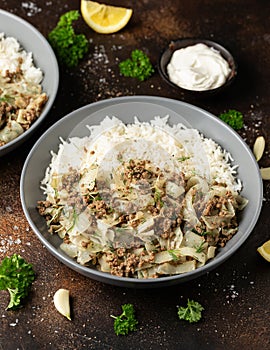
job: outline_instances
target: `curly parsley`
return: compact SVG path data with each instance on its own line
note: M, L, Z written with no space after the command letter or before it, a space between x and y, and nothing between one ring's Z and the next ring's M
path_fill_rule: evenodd
M7 290L10 295L10 301L6 309L14 309L18 308L21 304L22 300L27 296L31 285L35 278L35 274L33 269L32 264L27 263L20 255L15 254L10 257L5 257L2 261L0 268L0 290Z
M128 77L136 78L142 81L146 80L148 78L153 74L154 70L150 60L146 54L142 51L138 49L134 50L133 50L131 54L131 58L129 58L119 63L119 66L120 72L123 76Z
M204 309L202 306L202 305L195 301L191 300L188 299L187 306L188 307L182 307L184 306L178 307L178 315L179 319L189 321L190 323L197 322L201 319L202 315L203 314L201 314Z
M240 112L233 109L231 109L226 112L219 115L219 118L232 127L233 129L238 130L242 128L244 124L243 119L243 114Z
M78 63L88 51L88 43L87 39L84 34L75 34L74 30L72 26L73 21L77 20L80 16L78 10L74 10L66 13L61 16L56 26L48 35L48 39L58 58L60 62L64 64L68 67L75 67Z
M112 318L114 318L114 330L117 336L118 335L127 335L129 332L134 331L138 328L137 327L138 322L135 317L135 313L134 308L132 304L125 304L123 305L122 306L122 314L119 316L115 316L111 315Z

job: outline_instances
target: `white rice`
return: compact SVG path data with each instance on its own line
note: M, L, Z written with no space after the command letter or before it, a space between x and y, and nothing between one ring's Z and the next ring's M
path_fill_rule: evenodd
M163 118L157 117L149 122L140 122L135 116L133 124L126 125L120 120L115 117L110 118L106 117L99 125L87 126L91 134L87 137L81 138L73 137L66 141L61 140L57 154L52 152L52 159L42 183L42 187L47 194L55 192L49 185L51 174L64 174L69 172L71 167L80 171L95 163L100 166L113 157L113 150L123 143L133 141L133 155L136 149L139 151L141 145L140 140L146 140L151 143L150 149L145 151L145 159L151 158L150 160L159 165L164 161L164 154L168 154L171 164L176 161L181 166L181 170L188 177L195 173L200 176L207 179L209 184L220 183L225 184L229 190L236 192L240 192L242 187L239 179L237 179L237 166L232 165L232 157L228 152L220 147L216 142L201 135L198 130L186 128L183 124L178 124L171 126L168 124L169 116ZM132 149L126 155L127 159ZM179 159L185 160L179 163ZM163 152L159 152L162 148Z
M13 37L5 37L5 33L0 33L0 74L4 77L7 71L14 73L19 66L23 73L24 79L27 83L36 85L41 83L43 75L41 69L34 66L32 52L27 52L22 48L17 40ZM22 60L22 64L20 65L18 60Z

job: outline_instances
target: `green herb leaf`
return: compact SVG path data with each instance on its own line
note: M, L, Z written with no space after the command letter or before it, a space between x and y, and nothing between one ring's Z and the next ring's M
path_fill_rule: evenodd
M154 71L154 69L148 57L143 51L137 49L132 51L131 56L131 57L126 60L119 63L119 66L120 72L123 76L127 77L131 77L139 79L140 81L144 81L152 75Z
M14 309L18 308L21 304L22 300L27 296L31 285L35 278L35 274L31 264L27 263L20 255L15 254L10 257L5 257L2 262L0 266L0 290L7 290L10 295L10 301L6 309Z
M204 248L204 244L205 242L204 241L200 243L201 244L195 247L196 251L196 253L201 253L202 252Z
M178 307L178 315L179 319L188 321L189 323L197 322L201 319L202 315L202 311L205 309L202 306L202 305L195 301L191 300L188 299L187 306L188 307Z
M162 195L161 190L160 192L158 188L154 188L154 201L155 203L160 205L160 207L163 207L164 203L162 199Z
M73 21L77 20L81 16L77 10L73 10L66 13L61 16L57 25L48 35L48 39L58 58L60 62L64 64L69 67L75 67L87 52L88 50L88 43L87 39L84 34L75 34L74 30L72 26Z
M134 308L132 304L125 304L123 305L122 306L122 314L119 316L115 316L111 315L112 318L114 318L114 330L117 336L118 335L127 335L129 332L134 331L138 328L137 327L138 322L135 317L135 313Z
M168 250L168 252L171 256L173 260L174 261L178 261L179 258L178 257L175 252L175 250Z
M243 120L243 116L241 112L231 109L226 112L222 114L219 115L219 118L232 127L233 129L238 130L242 128L244 124Z
M177 159L177 160L181 162L185 161L191 158L188 156L184 156Z

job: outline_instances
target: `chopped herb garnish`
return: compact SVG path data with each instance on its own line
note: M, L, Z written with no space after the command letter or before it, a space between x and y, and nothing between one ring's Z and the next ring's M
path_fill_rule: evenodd
M202 252L204 248L204 244L205 242L204 241L200 243L201 244L195 247L196 251L196 253L201 253Z
M158 204L162 207L164 204L164 202L162 200L162 195L161 190L160 192L157 188L153 189L155 190L154 195L154 200L156 204L160 203Z
M191 158L188 156L184 156L177 159L177 160L181 162L185 161Z
M214 233L207 231L200 231L202 232L197 231L194 227L191 231L194 233L195 233L201 236L211 235Z
M77 218L78 220L78 215L75 208L73 208L73 212L72 215L73 221L71 227L69 228L67 232L68 232L74 228L75 226Z
M168 250L168 252L171 256L173 260L173 261L177 261L178 260L178 256L176 255L174 250Z
M213 232L205 231L201 231L203 232L199 233L201 236L212 235L213 235Z

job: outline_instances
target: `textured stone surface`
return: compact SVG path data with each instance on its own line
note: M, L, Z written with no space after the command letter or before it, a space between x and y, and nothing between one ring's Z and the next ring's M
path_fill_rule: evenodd
M6 292L0 291L0 349L194 349L270 349L269 320L270 265L257 254L256 248L269 238L270 182L264 182L264 206L258 222L250 237L237 253L216 270L191 282L168 288L149 290L137 290L118 288L93 281L74 272L55 259L42 245L30 228L21 208L19 192L20 175L25 158L36 140L49 126L71 111L94 101L126 95L152 95L169 97L192 103L217 115L230 108L238 109L244 114L245 126L239 133L251 147L257 135L264 135L266 139L266 152L260 162L260 166L269 166L270 128L270 34L269 25L270 5L268 1L235 0L203 1L196 0L166 1L157 0L127 1L113 0L106 3L133 7L134 14L129 24L121 32L111 35L99 35L90 30L81 18L76 25L79 32L84 32L90 40L90 52L76 69L68 71L62 67L59 91L56 101L44 124L23 147L0 159L0 259L15 252L20 254L34 265L37 276L24 308L17 311L5 311L8 297ZM239 74L233 86L223 94L212 98L198 100L167 86L156 72L152 78L142 83L119 76L118 62L126 58L134 47L143 49L150 57L155 66L163 47L171 40L180 37L199 37L212 39L223 44L234 54L239 66ZM30 1L0 0L0 7L30 21L45 37L55 25L60 15L69 10L79 9L79 1ZM118 337L114 334L111 314L120 314L122 303L134 303L139 321L138 331L126 337ZM187 298L199 301L205 308L202 321L197 324L188 324L178 320L175 306L186 303ZM72 323L65 319L55 310L52 299L54 292L59 288L69 288L72 299Z

